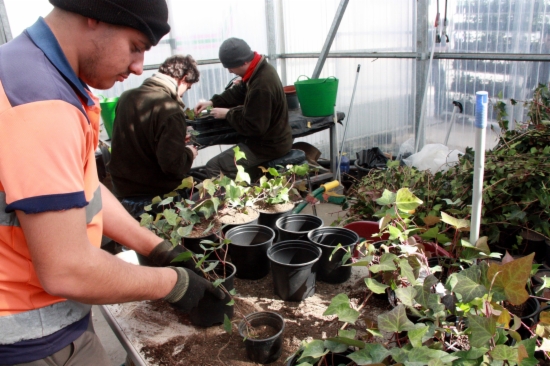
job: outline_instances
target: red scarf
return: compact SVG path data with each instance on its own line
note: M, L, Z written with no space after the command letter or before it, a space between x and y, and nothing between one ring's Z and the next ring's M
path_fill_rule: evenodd
M245 74L242 79L243 82L247 82L249 80L253 73L257 65L261 59L261 55L260 55L256 52L254 52L254 57L251 62Z

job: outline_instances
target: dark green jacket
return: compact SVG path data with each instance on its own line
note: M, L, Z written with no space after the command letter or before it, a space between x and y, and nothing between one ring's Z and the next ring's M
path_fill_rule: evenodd
M185 147L185 139L187 131L183 103L177 95L175 84L168 86L166 81L154 76L145 80L140 87L124 92L118 101L113 129L111 149L111 160L108 167L111 174L115 193L118 198L161 195L172 191L179 185L190 169L193 161L193 156L191 151Z
M214 95L211 100L214 107L231 108L226 117L228 122L243 138L243 142L261 159L271 160L283 156L290 151L293 142L292 133L288 118L288 108L283 87L276 70L262 57L248 82L236 85L219 95Z

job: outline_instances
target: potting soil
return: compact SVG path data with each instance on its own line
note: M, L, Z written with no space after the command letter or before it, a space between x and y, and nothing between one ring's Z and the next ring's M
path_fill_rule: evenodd
M233 330L231 335L226 333L221 325L203 329L192 326L188 316L179 312L162 300L137 302L106 306L146 365L170 366L175 365L195 365L199 366L216 365L239 366L256 364L248 360L243 340L238 333L237 326L244 316L255 311L272 311L280 314L285 320L282 356L272 365L283 365L285 360L297 350L303 340L313 338L318 339L335 336L342 323L337 321L334 316L322 316L333 297L340 293L347 293L356 308L364 300L369 292L365 285L361 268L355 266L351 278L343 284L333 285L317 282L316 294L300 302L284 302L274 295L271 275L257 281L235 279L235 287L237 291L235 298L235 315L232 320ZM371 321L376 321L378 315L387 309L387 302L376 302L372 296L361 311L362 315L354 328L362 335Z

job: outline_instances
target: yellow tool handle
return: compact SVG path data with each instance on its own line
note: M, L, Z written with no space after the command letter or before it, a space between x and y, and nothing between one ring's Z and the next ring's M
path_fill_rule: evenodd
M338 187L340 184L338 180L334 180L334 181L326 183L322 185L321 186L325 188L325 191L329 191Z

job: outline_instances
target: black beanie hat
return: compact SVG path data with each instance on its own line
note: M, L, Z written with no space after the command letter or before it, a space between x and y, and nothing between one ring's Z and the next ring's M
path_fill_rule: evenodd
M51 4L64 10L107 23L117 25L126 26L140 31L147 36L153 45L156 45L162 37L170 31L170 27L167 22L168 20L168 8L165 0L49 0Z
M237 38L229 38L222 43L219 50L219 58L225 68L233 68L241 66L246 62L251 61L254 57L254 53L249 46L244 40Z

